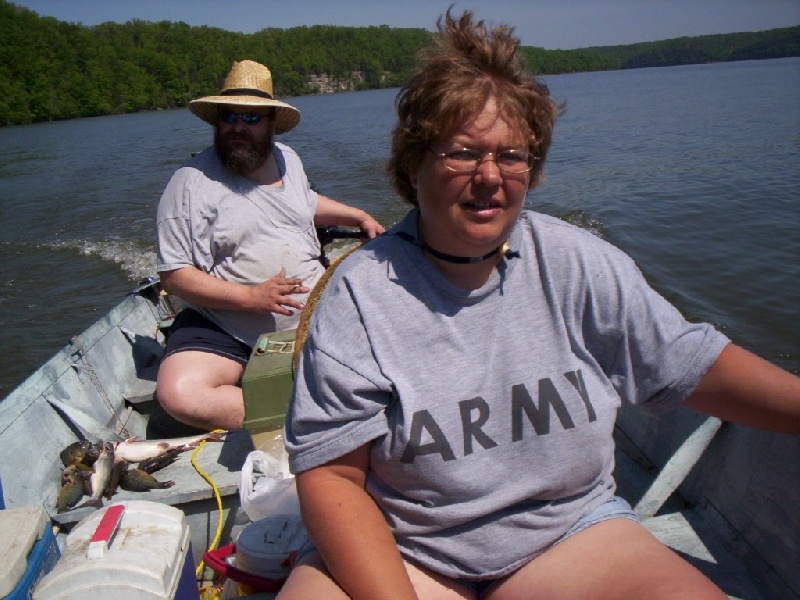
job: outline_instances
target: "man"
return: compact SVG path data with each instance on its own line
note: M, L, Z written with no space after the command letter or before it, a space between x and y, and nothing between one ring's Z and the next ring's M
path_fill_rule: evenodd
M385 231L369 214L312 191L298 155L284 144L274 141L273 136L293 129L301 118L297 108L273 98L272 73L263 65L247 60L234 63L218 95L193 100L188 107L195 115L215 126L214 145L196 156L174 174L160 200L157 219L158 249L158 270L164 289L190 304L176 317L158 375L157 396L165 411L182 423L204 429L241 427L244 419L243 395L239 384L254 343L262 333L296 328L304 299L323 272L315 225L357 226L370 238Z

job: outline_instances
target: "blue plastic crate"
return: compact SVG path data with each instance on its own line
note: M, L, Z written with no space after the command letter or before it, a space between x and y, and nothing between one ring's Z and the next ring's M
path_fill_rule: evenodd
M51 527L48 522L41 539L35 542L28 556L27 567L25 572L9 595L5 596L2 600L29 600L32 596L33 589L43 576L52 570L60 556L56 538Z

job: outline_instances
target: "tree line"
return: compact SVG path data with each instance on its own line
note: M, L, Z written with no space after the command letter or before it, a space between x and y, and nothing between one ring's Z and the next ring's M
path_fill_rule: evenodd
M251 35L205 26L190 26L182 22L132 20L122 24L109 22L89 27L42 16L5 0L0 0L0 125L7 125L181 107L194 98L214 93L234 60L251 59L267 65L272 72L276 96L283 97L315 93L309 77L325 74L336 80L351 80L350 89L370 89L399 86L413 68L416 52L431 40L431 33L421 28L313 26L284 29L268 27ZM523 47L524 56L532 70L540 74L619 69L736 60L800 56L800 26L753 33L725 34L619 46L564 50Z

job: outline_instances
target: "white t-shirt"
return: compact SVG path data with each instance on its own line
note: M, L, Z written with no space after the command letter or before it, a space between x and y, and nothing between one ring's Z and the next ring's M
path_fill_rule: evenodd
M310 187L299 157L292 149L280 143L275 143L275 156L282 174L282 186L259 185L226 169L221 163L214 148L210 147L176 171L167 186L159 203L157 219L158 247L158 272L169 271L191 266L226 281L254 284L268 280L286 267L286 277L298 277L311 289L324 271L319 259L320 247L313 220L319 197ZM252 347L261 333L296 328L300 313L289 317L272 314L258 314L195 307L230 334ZM296 300L304 302L306 297L295 295Z

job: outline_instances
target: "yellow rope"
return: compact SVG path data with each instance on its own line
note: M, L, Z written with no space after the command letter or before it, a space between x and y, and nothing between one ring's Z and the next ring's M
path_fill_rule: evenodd
M199 588L200 596L200 600L220 600L221 596L222 588L214 586L204 586Z
M215 536L208 549L210 551L216 548L222 533L223 521L223 509L221 495L217 486L210 476L205 473L196 462L196 457L201 449L205 444L207 440L203 440L198 445L191 457L191 462L194 467L200 476L204 478L211 486L217 503L217 507L219 514L217 528ZM200 576L203 570L204 562L202 557L196 569L196 577ZM211 433L221 433L225 430L215 430Z

